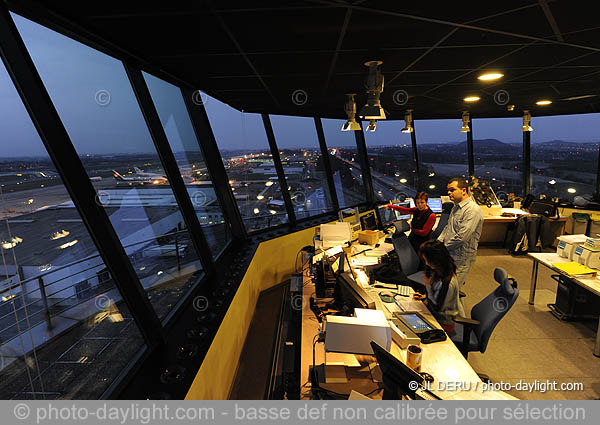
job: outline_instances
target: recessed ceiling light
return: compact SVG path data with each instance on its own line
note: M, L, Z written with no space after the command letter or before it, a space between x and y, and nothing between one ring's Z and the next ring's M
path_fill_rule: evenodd
M486 73L488 74L483 74L478 77L479 80L486 81L494 80L502 78L504 75L505 74L497 73Z
M538 105L542 106L551 104L552 102L553 101L549 100L543 99L545 100L540 100L536 102L536 105Z
M475 102L480 100L480 97L476 96L468 96L470 97L465 97L464 100L466 102Z

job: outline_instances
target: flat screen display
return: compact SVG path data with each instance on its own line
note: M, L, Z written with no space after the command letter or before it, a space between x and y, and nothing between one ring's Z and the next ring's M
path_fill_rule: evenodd
M402 319L410 326L417 331L425 331L433 329L424 321L416 314L404 314L403 316L402 314Z
M394 204L402 207L409 208L413 207L413 206L410 200L406 200L406 201L398 203L396 203ZM406 214L402 215L401 213L397 212L397 219L400 220L407 220L411 219L411 215L410 214Z
M398 219L396 211L389 209L384 206L379 206L378 209L379 216L381 220L381 224L384 226L391 224L393 221L398 220Z
M429 198L428 201L428 205L431 210L436 213L441 213L442 211L442 203L441 198Z

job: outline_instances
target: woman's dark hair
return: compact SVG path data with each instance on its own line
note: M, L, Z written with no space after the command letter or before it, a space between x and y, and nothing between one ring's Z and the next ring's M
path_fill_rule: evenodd
M419 255L424 264L426 260L437 272L441 276L439 276L443 283L448 284L452 278L456 273L456 266L445 245L441 241L435 240L427 240L419 247Z

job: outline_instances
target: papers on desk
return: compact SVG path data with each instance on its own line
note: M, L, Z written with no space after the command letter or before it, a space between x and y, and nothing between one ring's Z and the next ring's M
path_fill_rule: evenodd
M367 257L359 256L361 257L352 258L351 261L352 266L360 266L358 267L374 265L378 264L378 258L376 257Z
M338 254L342 252L342 245L337 245L313 256L313 262L315 263L319 261L324 257L322 256L328 256L326 257L332 256Z
M592 275L596 275L597 271L588 267L577 262L568 262L564 263L552 263L552 266L567 274L571 276Z
M422 301L411 298L401 297L397 297L395 301L396 306L402 311L428 311L426 306Z

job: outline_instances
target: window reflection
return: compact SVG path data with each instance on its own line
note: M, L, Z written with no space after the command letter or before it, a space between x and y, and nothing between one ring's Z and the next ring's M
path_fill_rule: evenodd
M212 180L207 168L204 157L197 140L180 90L175 86L144 72L144 77L157 110L166 135L179 167L180 171L196 213L214 257L218 256L230 239L230 233L217 198Z
M521 128L522 122L521 118L494 118L492 119L475 119L473 123L475 136L473 144L474 153L475 175L480 180L488 181L498 197L501 201L508 200L512 194L518 197L522 196L523 181L522 166L522 133Z
M590 129L598 128L600 121L600 113L563 116L533 117L531 125L534 129L531 135L531 158L532 192L536 197L544 194L550 197L556 197L568 201L573 201L576 196L582 196L591 197L594 193L598 162L598 150L599 144L597 136L590 136Z
M420 166L420 183L423 190L434 196L446 195L447 182L454 177L468 178L468 167L466 134L460 132L462 124L460 117L456 119L434 120L419 120L415 122L415 128L417 140Z
M144 346L142 336L89 235L38 135L4 67L0 63L0 108L3 118L0 122L0 132L3 142L0 147L0 399L95 399L100 397L128 366ZM99 190L106 183L97 179L92 182Z
M322 119L323 129L328 149L329 155L338 202L340 208L344 208L362 203L366 201L366 194L362 178L362 173L359 159L354 131L339 131L346 120Z
M247 231L255 231L286 223L288 219L281 190L273 162L261 115L241 112L207 95L205 106L221 155L237 204Z
M382 121L377 122L376 132L364 130L368 159L371 169L374 193L377 199L383 201L398 199L402 200L407 197L415 197L417 193L416 184L416 172L413 160L411 135L400 132L404 125L403 121Z
M310 118L275 115L271 115L270 118L280 154L285 176L296 217L300 219L325 213L332 210L333 206L327 183L327 178L315 126L314 120Z
M170 186L166 178L152 140L121 62L23 18L15 17L15 21L27 48L90 178L97 187L97 202L104 207L117 234L158 317L165 318L183 295L192 289L202 275L202 268Z

